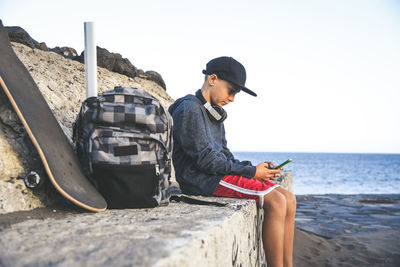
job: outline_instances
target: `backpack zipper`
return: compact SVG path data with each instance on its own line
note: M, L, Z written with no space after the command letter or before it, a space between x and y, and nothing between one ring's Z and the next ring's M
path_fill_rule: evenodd
M160 175L160 171L159 164L155 164L155 172L157 177Z
M165 155L167 158L168 161L169 159L168 150L164 142L150 135L139 132L141 131L133 130L125 130L118 127L111 127L97 126L90 137L92 139L94 139L94 134L96 138L97 137L103 137L103 136L95 134L96 129L112 129L115 131L128 134L126 135L128 136L120 136L123 137L131 137L133 136L129 134L137 135L133 137L135 138L144 139L156 141L157 143L161 144L162 147ZM104 137L108 137L110 136L106 136Z

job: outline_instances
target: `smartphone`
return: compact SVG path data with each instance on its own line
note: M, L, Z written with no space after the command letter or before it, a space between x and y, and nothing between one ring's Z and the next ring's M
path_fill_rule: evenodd
M279 169L292 161L292 159L289 159L287 160L274 168L274 169L278 170L276 169Z

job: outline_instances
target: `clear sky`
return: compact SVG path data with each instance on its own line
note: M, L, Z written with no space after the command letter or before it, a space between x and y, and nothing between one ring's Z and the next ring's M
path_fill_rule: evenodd
M210 59L220 56L231 56L243 63L247 70L247 87L258 93L256 98L241 92L232 103L227 106L228 116L225 125L227 132L228 146L234 151L330 152L400 153L400 0L306 0L296 1L274 0L191 1L187 0L95 1L42 1L0 0L0 17L6 26L22 26L37 41L44 41L49 47L68 46L75 48L79 53L84 49L83 21L95 21L98 45L129 59L137 67L146 70L154 70L161 73L167 85L167 91L174 99L200 89L203 79L202 70Z

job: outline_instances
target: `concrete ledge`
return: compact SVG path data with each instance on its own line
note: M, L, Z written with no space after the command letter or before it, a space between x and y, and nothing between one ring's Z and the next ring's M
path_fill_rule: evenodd
M263 216L263 210L257 208L254 200L240 200L227 198L195 197L204 200L229 203L226 207L205 206L182 203L171 203L167 206L150 209L108 210L102 213L89 213L74 209L61 207L55 210L48 208L19 212L19 224L10 218L11 223L3 224L11 214L2 214L0 233L0 266L151 266L164 267L187 266L266 266L261 235ZM286 173L283 188L291 184L292 178L291 173ZM45 214L37 217L38 213Z
M89 213L65 212L65 217L60 219L47 218L43 220L31 219L10 226L0 232L0 266L46 266L51 265L68 266L191 266L261 266L264 262L264 255L261 243L260 228L259 224L262 216L253 201L216 198L206 198L210 200L228 202L229 206L220 208L209 206L202 206L179 203L172 203L168 206L151 209L129 210L109 210L105 212L93 214Z

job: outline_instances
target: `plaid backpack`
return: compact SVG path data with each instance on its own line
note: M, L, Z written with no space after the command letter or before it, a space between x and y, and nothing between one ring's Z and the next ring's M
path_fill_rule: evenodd
M106 200L109 208L135 208L154 207L160 205L168 205L169 197L167 192L171 171L172 135L172 118L155 98L141 89L131 88L115 87L114 90L107 91L97 97L88 98L83 103L73 127L73 139L76 145L77 153L85 174L97 187Z

